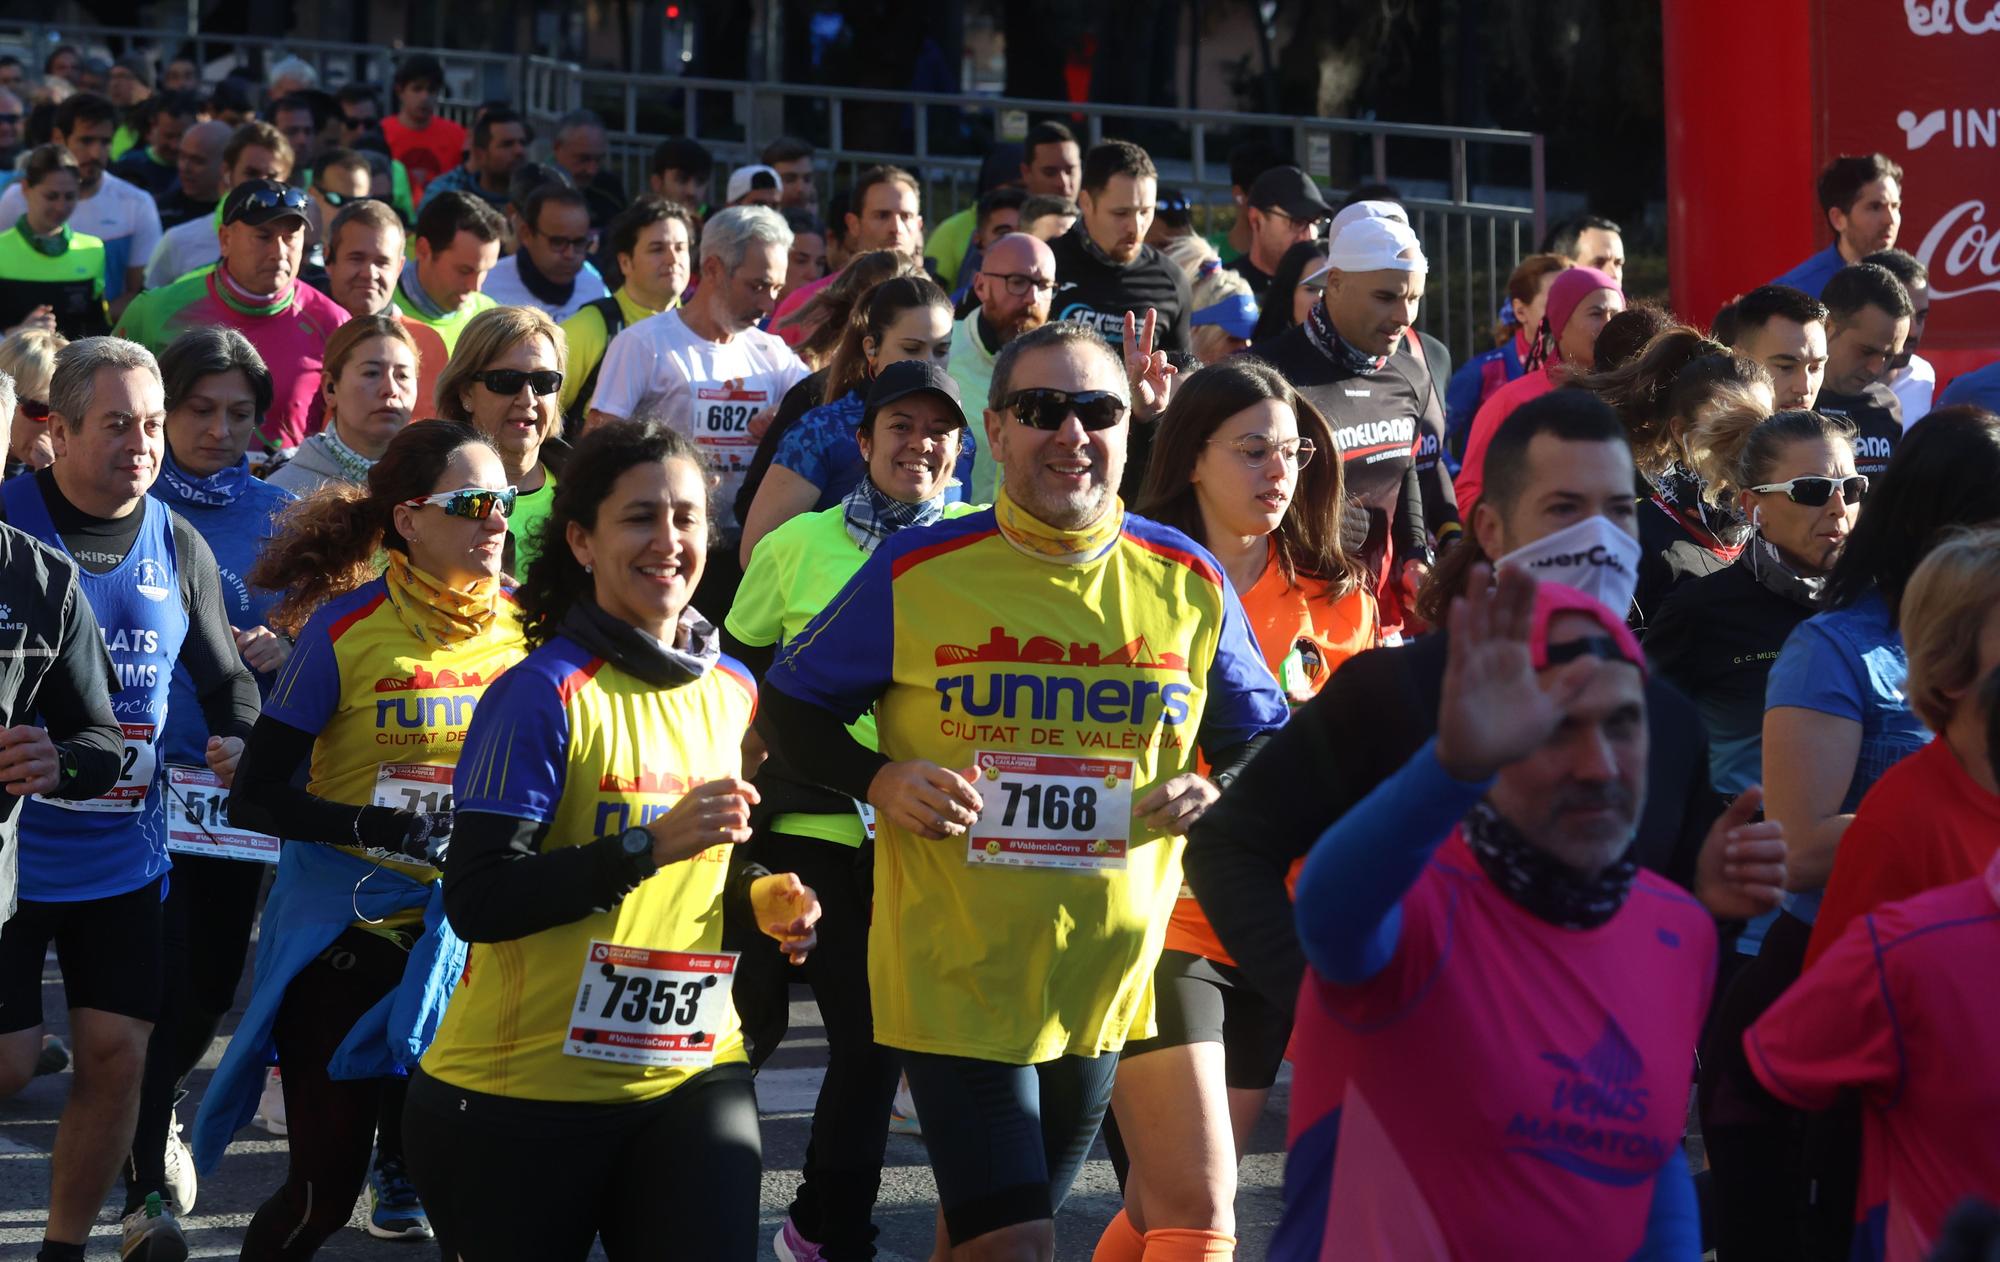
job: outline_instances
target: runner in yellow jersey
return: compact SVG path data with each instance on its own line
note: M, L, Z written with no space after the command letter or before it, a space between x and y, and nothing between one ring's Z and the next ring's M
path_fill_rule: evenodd
M1058 323L1016 339L996 361L985 427L1004 474L994 509L899 534L884 544L772 666L759 731L802 774L876 807L878 834L870 971L877 1041L901 1049L939 1188L946 1255L1052 1259L1053 1216L1096 1135L1123 1043L1153 1033L1151 975L1180 882L1181 836L1218 793L1195 769L1198 746L1225 781L1285 715L1284 702L1215 559L1180 532L1128 513L1115 494L1125 461L1132 384L1109 346L1090 329ZM1159 356L1127 356L1153 406L1165 391ZM841 726L873 706L881 752L861 747Z
M442 919L435 859L450 831L454 764L481 694L526 653L511 597L498 582L501 547L514 496L495 450L468 425L439 421L410 426L393 438L362 487L329 488L292 509L247 581L283 594L269 622L298 636L297 645L267 697L230 798L230 824L286 839L262 924L253 997L202 1104L195 1135L196 1165L209 1170L255 1109L265 1066L281 1061L290 1153L286 1182L257 1210L243 1242L244 1259L303 1258L346 1223L365 1178L370 1186L370 1234L395 1238L429 1236L424 1214L402 1169L400 1076L422 1038L389 1028L390 996L422 991L434 971L451 972L431 927ZM310 763L304 789L294 776Z
M443 902L453 928L472 945L463 977L411 1088L407 1129L412 1172L437 1226L443 1256L493 1262L583 1260L599 1239L609 1259L678 1258L747 1262L756 1251L762 1161L755 1098L731 990L737 955L723 950L724 916L752 917L798 963L814 944L817 897L792 874L774 876L737 855L757 791L741 778L741 744L756 705L756 688L740 664L721 656L717 629L687 604L702 574L710 525L706 468L691 439L658 425L617 421L594 429L575 449L519 596L531 653L488 692L467 738L455 782L459 803ZM520 1212L521 1163L535 1156L536 1211Z

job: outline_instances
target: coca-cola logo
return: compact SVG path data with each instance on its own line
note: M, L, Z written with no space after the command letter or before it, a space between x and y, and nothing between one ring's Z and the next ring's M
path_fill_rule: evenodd
M1910 30L1914 35L1983 34L2000 30L2000 4L1992 0L1903 0ZM1982 6L1986 10L1982 13L1974 12Z
M1929 230L1915 254L1930 272L1932 300L1944 300L1985 291L2000 291L2000 235L1983 222L1987 208L1982 198L1963 201L1944 214ZM1979 281L1959 288L1946 287L1959 279Z

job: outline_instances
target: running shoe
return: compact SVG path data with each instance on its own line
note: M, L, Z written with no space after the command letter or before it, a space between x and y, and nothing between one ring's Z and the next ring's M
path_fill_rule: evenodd
M181 1228L173 1216L166 1210L158 1193L149 1193L144 1204L124 1217L121 1256L122 1262L184 1262L188 1257L188 1247Z
M889 1129L891 1133L909 1136L921 1136L921 1128L906 1077L899 1081L896 1093L892 1101Z
M377 1161L369 1175L369 1217L365 1228L372 1237L388 1240L427 1240L433 1238L433 1232L416 1191L407 1176L400 1158L389 1157Z
M280 1137L288 1136L280 1068L272 1067L267 1072L267 1077L253 1122L270 1134Z
M191 1152L182 1138L182 1126L176 1113L170 1116L171 1122L166 1144L164 1165L167 1196L175 1215L186 1216L192 1213L197 1196L198 1178Z
M788 1214L773 1243L776 1256L781 1262L823 1262L821 1246L805 1238L798 1230Z
M34 1069L34 1076L45 1076L63 1072L71 1063L70 1049L61 1038L53 1034L44 1034Z

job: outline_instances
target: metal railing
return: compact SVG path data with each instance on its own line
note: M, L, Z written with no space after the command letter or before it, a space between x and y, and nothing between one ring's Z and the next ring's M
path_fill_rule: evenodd
M1212 225L1234 210L1226 161L1227 148L1249 136L1290 148L1295 160L1332 192L1363 182L1396 182L1430 260L1429 294L1418 323L1460 357L1483 348L1510 271L1542 236L1545 214L1544 140L1538 133L1236 112L648 75L590 69L554 58L435 48L396 48L317 40L0 20L0 44L16 43L37 63L57 37L115 53L143 49L164 56L189 47L213 76L227 58L242 66L291 54L314 65L327 88L358 79L387 89L396 59L417 51L435 54L447 69L441 112L466 121L481 99L513 100L546 139L555 118L578 108L591 108L606 120L612 170L632 192L648 188L650 154L664 136L688 136L705 144L723 166L750 160L781 133L798 134L818 146L823 190L845 182L862 166L886 162L908 167L920 178L931 224L973 202L985 146L1025 132L1028 118L1059 118L1078 130L1086 145L1112 135L1133 139L1148 148L1167 186L1178 187Z

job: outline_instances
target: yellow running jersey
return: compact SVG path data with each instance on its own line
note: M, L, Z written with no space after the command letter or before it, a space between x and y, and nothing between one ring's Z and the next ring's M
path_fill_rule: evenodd
M373 804L433 812L451 809L452 774L473 713L487 687L527 654L512 594L501 593L493 622L477 636L445 647L421 639L403 623L379 578L324 604L308 621L264 704L264 714L316 736L307 791L330 801L360 806ZM378 860L417 880L436 880L436 868L403 858L388 859L358 847L338 847L365 860ZM421 920L421 912L411 912L408 922Z
M662 1096L710 1065L746 1061L739 1023L727 990L734 958L722 953L722 898L733 847L719 846L652 874L613 909L515 940L472 944L464 976L423 1063L426 1073L461 1088L514 1098L599 1103L631 1102ZM659 689L560 636L528 655L483 701L457 772L458 809L547 823L542 851L585 844L663 816L698 784L741 774L741 741L755 710L755 686L742 666L727 658L690 684Z
M972 778L986 805L968 836L932 842L879 819L870 961L876 1040L892 1047L1020 1064L1106 1053L1153 1032L1150 979L1180 882L1183 841L1146 828L1134 807L1155 784L1195 768L1198 741L1211 753L1230 749L1283 722L1287 708L1251 637L1243 611L1213 558L1180 532L1129 514L1109 550L1079 566L1017 552L987 510L893 536L779 656L765 683L848 721L873 706L882 753L893 760L925 758Z

